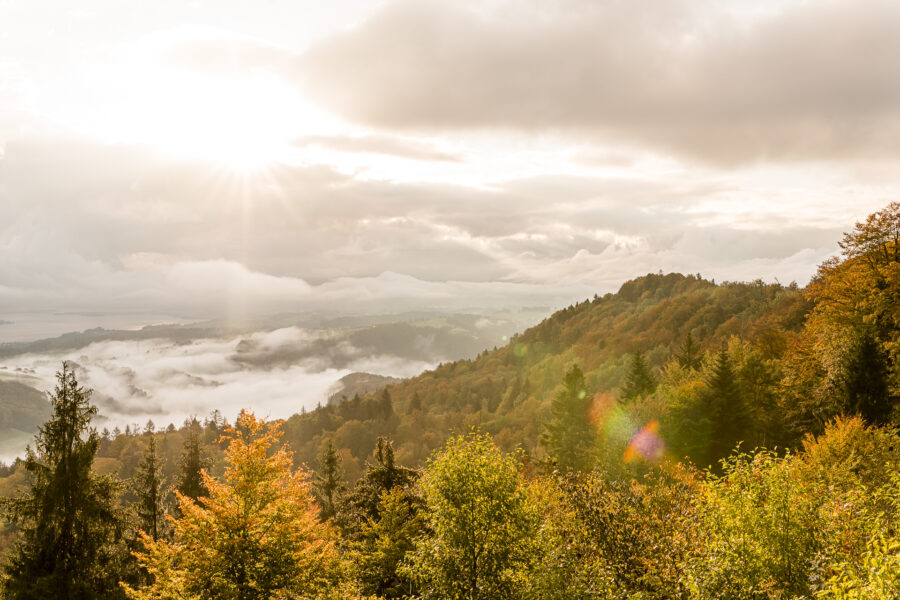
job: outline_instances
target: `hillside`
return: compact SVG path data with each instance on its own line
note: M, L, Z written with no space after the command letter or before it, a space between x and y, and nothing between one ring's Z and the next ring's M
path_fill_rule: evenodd
M50 405L43 393L21 382L0 380L0 430L17 430L30 433L36 431L38 426L44 422L50 414ZM7 439L5 435L0 435L1 439Z
M703 350L714 350L732 338L759 348L765 359L779 359L798 335L811 305L798 287L758 282L717 284L694 275L667 274L650 274L625 283L617 293L585 301L557 312L539 324L514 337L505 346L483 353L474 359L451 362L386 388L392 400L394 414L384 421L372 417L376 411L351 411L351 407L330 407L291 417L286 423L286 438L297 451L297 459L312 464L323 440L332 436L337 446L345 450L345 461L361 465L379 434L392 434L399 461L421 465L433 450L441 446L452 431L462 432L477 426L492 434L506 450L521 444L532 453L541 454L539 439L552 397L569 365L580 364L590 392L616 395L626 377L632 351L644 351L651 368L659 372L674 355L689 333ZM362 400L362 405L376 400L371 397Z

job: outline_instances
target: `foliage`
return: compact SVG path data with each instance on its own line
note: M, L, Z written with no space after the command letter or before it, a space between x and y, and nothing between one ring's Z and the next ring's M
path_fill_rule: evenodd
M125 552L121 545L124 526L116 500L121 486L113 477L99 475L92 471L92 463L99 445L99 437L89 423L98 410L90 402L90 392L79 385L69 363L63 362L61 370L57 372L57 385L50 399L52 414L36 435L34 448L29 447L22 466L31 479L24 493L2 501L7 518L19 526L19 536L4 566L4 598L40 599L45 598L98 598L115 597L116 580L124 571Z
M418 507L411 501L409 495L398 485L382 492L381 500L378 507L379 519L370 518L361 528L356 549L355 568L357 578L364 593L374 594L381 598L402 598L412 593L414 587L410 578L398 572L398 568L406 556L414 547L414 540L423 533L424 523Z
M594 448L595 436L594 431L588 419L588 411L592 398L587 389L584 376L578 365L573 365L567 372L563 381L563 388L556 393L550 407L550 420L545 423L545 432L542 439L549 455L561 470L583 470L590 467L594 456Z
M138 470L132 481L133 490L137 500L136 510L138 527L153 539L158 539L166 533L167 525L165 520L166 508L165 504L166 492L165 485L162 475L162 469L157 452L157 444L154 437L150 435L147 449Z
M537 516L522 488L516 457L501 452L488 436L477 432L451 439L443 450L431 460L421 483L426 503L426 519L429 535L420 537L402 572L419 584L423 598L454 600L520 599L526 586L526 576L535 561L534 542L538 527Z
M687 577L692 593L702 598L736 598L755 599L808 597L815 556L821 548L821 541L817 536L818 512L823 499L820 490L797 476L797 457L790 455L782 459L770 452L763 451L754 455L740 454L724 461L724 473L720 478L714 477L704 484L696 500L699 541L695 556L687 562Z
M317 462L318 470L314 478L313 492L320 509L320 519L324 521L333 518L336 513L336 506L345 487L342 482L343 474L341 459L334 446L333 441L329 439L319 455Z
M560 485L582 527L575 537L585 576L591 581L593 590L606 589L606 596L612 598L664 598L687 598L683 570L690 553L695 534L693 526L697 518L693 502L698 484L692 471L681 467L666 467L649 473L641 481L611 479L603 473L575 474L561 481Z
M644 357L640 351L635 351L632 355L630 370L629 370L624 384L621 391L621 396L624 401L633 401L653 393L656 387L656 382L652 375Z
M209 490L202 472L208 465L208 461L203 457L200 442L199 424L193 419L188 428L188 435L185 441L180 463L180 472L176 490L182 495L194 500L209 495Z
M292 456L284 447L268 455L280 434L277 424L269 425L249 413L241 412L235 427L226 430L228 468L221 483L204 474L204 483L209 490L209 497L197 501L178 493L182 517L173 521L173 540L154 540L145 534L142 538L146 550L137 555L141 564L154 578L153 583L140 589L124 586L130 598L143 600L167 598L231 598L243 600L283 597L317 598L326 596L342 583L342 575L331 529L319 522L306 471L291 471Z

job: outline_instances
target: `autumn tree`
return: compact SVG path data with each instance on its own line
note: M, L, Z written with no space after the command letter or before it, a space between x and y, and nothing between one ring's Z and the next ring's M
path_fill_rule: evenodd
M224 480L220 482L203 473L203 481L210 495L199 502L178 493L182 517L173 521L173 540L154 540L145 534L142 539L145 550L138 555L139 562L154 578L154 583L139 589L124 585L129 598L140 600L168 598L227 598L237 600L259 600L273 598L317 598L333 591L342 581L341 568L330 528L319 522L307 471L300 469L292 472L292 453L284 446L273 452L281 433L279 424L269 424L242 410L234 427L226 429L222 440L228 442Z
M91 391L80 386L69 364L63 361L62 370L57 372L57 385L50 399L53 415L39 428L33 448L29 446L22 466L31 479L26 491L12 498L5 499L2 505L7 517L20 528L19 538L7 556L2 582L4 599L86 599L118 597L116 584L120 576L119 567L127 554L121 544L124 527L116 501L121 487L113 477L100 475L91 470L101 439L89 423L98 410L90 402Z
M592 398L588 392L583 372L577 365L573 365L566 373L563 382L563 387L555 394L550 407L550 420L545 423L542 441L549 455L562 470L582 470L590 468L594 458L595 432L587 417Z
M802 348L812 360L798 360L796 356L790 356L788 378L794 398L807 413L821 413L818 426L839 413L859 414L873 424L885 424L890 421L900 398L900 313L895 309L900 303L900 203L892 202L886 208L871 215L845 235L840 244L842 256L824 261L806 293L815 304L803 332Z

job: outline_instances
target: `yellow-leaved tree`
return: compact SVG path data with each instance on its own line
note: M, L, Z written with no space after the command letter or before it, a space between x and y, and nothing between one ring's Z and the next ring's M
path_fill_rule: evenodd
M182 517L172 520L173 535L170 540L156 540L142 534L144 552L137 553L138 560L151 576L153 582L139 589L123 584L128 596L134 600L159 600L175 598L253 600L281 598L312 599L346 597L354 595L345 586L344 571L334 544L334 535L329 525L318 522L318 508L312 499L309 475L304 469L292 470L292 453L285 447L271 451L281 434L279 423L269 424L242 410L235 426L226 430L223 440L229 443L226 453L227 467L222 482L202 473L210 496L196 501L177 493Z

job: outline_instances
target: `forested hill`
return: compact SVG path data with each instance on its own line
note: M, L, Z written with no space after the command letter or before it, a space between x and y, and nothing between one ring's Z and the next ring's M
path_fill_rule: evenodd
M353 598L691 599L700 600L803 598L895 600L900 597L900 417L900 203L893 203L843 237L840 256L824 262L806 289L759 282L715 284L698 276L650 274L627 283L617 292L563 309L498 349L272 424L243 411L232 428L217 414L201 423L99 434L89 428L95 409L67 363L62 364L48 419L26 460L2 471L0 497L14 525L0 530L0 552L11 542L0 579L3 598L75 597L68 593L45 593L76 584L113 598L226 597L264 597ZM61 527L73 522L84 533L63 561L47 561L45 551L75 540Z
M560 444L582 446L591 463L611 456L609 468L620 466L627 445L642 429L651 428L670 458L690 458L698 467L714 466L736 448L797 448L806 433L822 433L827 422L842 414L857 414L875 425L896 424L900 355L900 299L900 260L896 260L896 233L900 225L900 205L893 204L844 236L841 256L825 262L807 288L761 282L717 283L695 275L651 274L626 282L616 293L590 299L561 310L497 348L471 359L452 362L370 393L292 416L285 422L283 439L293 447L295 463L314 467L325 445L331 440L343 459L345 478L350 483L361 474L379 436L391 435L398 463L419 467L454 434L480 427L505 451L520 446L536 460L567 454ZM131 436L105 440L99 453L107 468L126 478L134 472L143 446L136 429ZM205 441L214 466L219 461L218 425L208 423ZM167 459L177 460L177 444L167 445Z
M716 284L697 275L650 274L625 283L617 293L594 298L563 309L509 341L506 346L482 353L476 359L455 361L386 388L392 411L384 413L384 391L334 407L328 406L287 420L286 434L299 459L312 464L322 442L329 437L344 451L344 460L352 473L370 452L378 435L392 434L399 461L419 465L452 434L479 427L493 435L506 450L521 444L532 453L541 454L539 439L554 391L560 386L567 368L577 363L584 372L587 391L620 397L635 352L642 352L651 373L663 372L667 363L677 355L689 334L695 343L697 361L728 342L754 349L754 359L777 362L800 332L811 303L796 285L785 286L760 282Z

